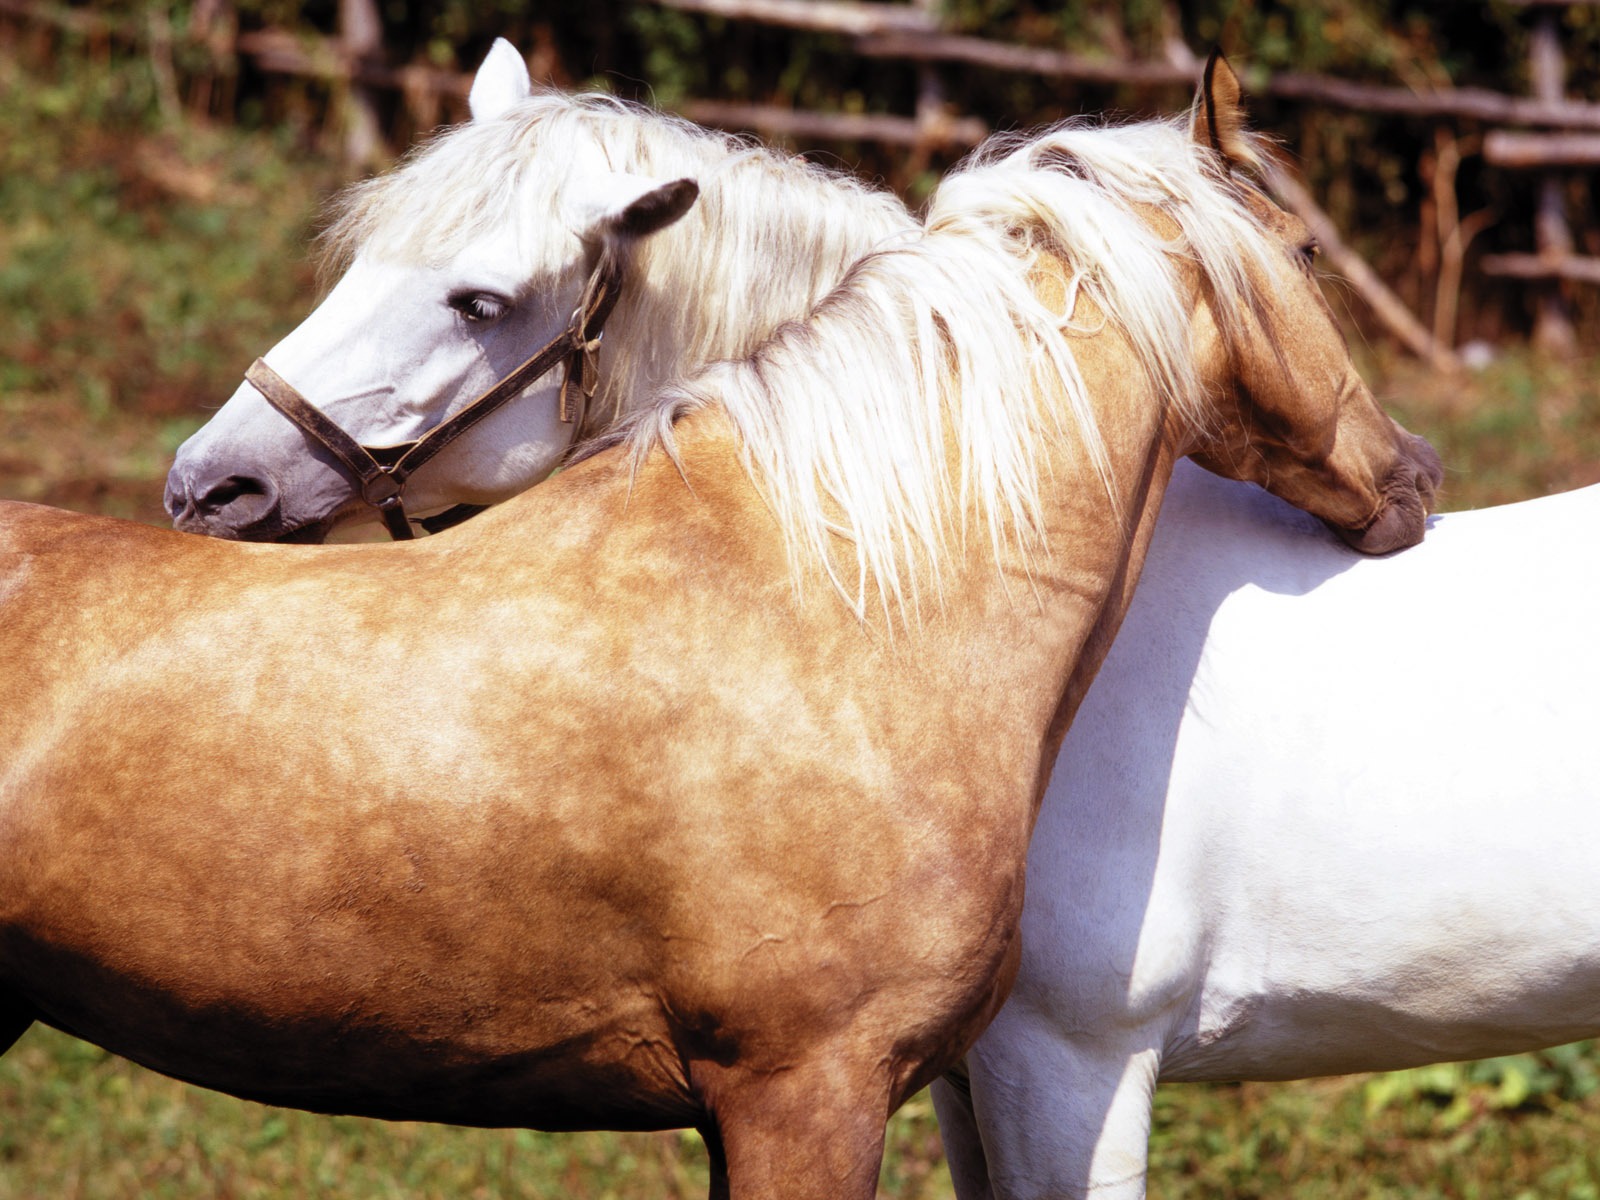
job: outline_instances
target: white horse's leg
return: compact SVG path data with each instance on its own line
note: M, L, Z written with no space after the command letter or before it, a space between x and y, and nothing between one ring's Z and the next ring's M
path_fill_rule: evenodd
M989 1183L988 1166L972 1104L970 1092L964 1083L953 1082L948 1075L934 1082L930 1090L938 1118L943 1148L958 1200L993 1200L993 1193Z
M989 1184L997 1200L1143 1200L1145 1189L1152 1099L1158 1066L1158 1054L1150 1048L1106 1046L1093 1036L1070 1040L1046 1021L1014 1018L1008 1022L997 1021L968 1056L973 1109L988 1162Z

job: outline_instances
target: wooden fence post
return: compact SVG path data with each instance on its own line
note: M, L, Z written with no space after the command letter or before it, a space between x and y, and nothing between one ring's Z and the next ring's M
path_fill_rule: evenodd
M1530 77L1534 98L1547 102L1560 102L1564 97L1565 65L1559 37L1559 7L1542 5L1535 14L1529 53ZM1543 175L1539 182L1535 226L1535 248L1540 257L1556 262L1573 254L1574 242L1566 217L1562 178L1553 172ZM1537 310L1533 342L1544 350L1567 356L1577 351L1577 340L1571 317L1561 291L1561 280L1554 279L1537 284Z
M343 155L347 165L356 170L366 170L382 166L388 159L374 92L360 81L356 73L348 83L343 105ZM339 0L340 39L345 52L355 64L381 65L382 55L382 20L375 0Z

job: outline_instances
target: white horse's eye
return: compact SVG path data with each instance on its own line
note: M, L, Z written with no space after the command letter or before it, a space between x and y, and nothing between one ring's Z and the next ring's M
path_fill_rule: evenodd
M512 303L504 297L482 292L457 292L448 297L448 305L469 322L486 323L497 321L509 311Z

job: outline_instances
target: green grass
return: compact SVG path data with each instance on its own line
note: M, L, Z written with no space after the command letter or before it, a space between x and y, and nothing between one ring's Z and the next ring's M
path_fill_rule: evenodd
M703 1148L695 1134L627 1135L594 1134L550 1135L518 1130L464 1130L313 1115L252 1104L167 1080L54 1031L36 1028L0 1062L0 1198L53 1197L105 1198L281 1197L323 1194L347 1197L598 1196L703 1196L707 1177Z
M1378 395L1407 427L1430 437L1446 465L1445 509L1458 509L1505 503L1600 482L1600 361L1591 356L1568 362L1550 360L1513 346L1482 372L1454 379L1409 361L1382 361L1369 372Z
M102 1200L299 1197L314 1193L351 1199L495 1197L558 1200L569 1197L704 1197L709 1181L704 1146L693 1132L544 1134L522 1130L476 1130L314 1115L245 1102L166 1079L53 1030L35 1026L0 1062L0 1200ZM907 1200L930 1200L951 1195L938 1146L931 1104L920 1095L894 1118L884 1172L885 1194Z
M399 1197L612 1198L703 1197L707 1183L704 1150L695 1134L546 1134L513 1130L476 1130L324 1117L255 1105L170 1081L62 1034L35 1027L0 1063L0 1199L197 1200L204 1197L285 1198L316 1194L359 1200ZM1163 1086L1158 1094L1152 1148L1152 1195L1170 1200L1246 1200L1253 1197L1341 1200L1374 1197L1600 1200L1600 1091L1592 1088L1596 1059L1584 1048L1498 1061L1498 1067L1445 1067L1388 1075L1277 1084ZM941 1200L952 1195L930 1106L925 1095L914 1098L892 1122L879 1195L904 1200ZM1538 1090L1505 1089L1506 1076L1524 1069L1545 1073Z
M303 316L313 298L305 244L313 215L337 173L268 137L152 121L137 66L94 74L67 62L47 81L0 60L0 357L0 495L160 522L160 486L174 447L235 388L244 366ZM706 1160L696 1135L536 1134L325 1118L257 1106L167 1080L55 1032L36 1027L0 1063L0 1199L250 1197L668 1197L704 1195ZM1564 1197L1600 1200L1600 1096L1595 1056L1581 1048L1475 1066L1297 1084L1162 1088L1152 1146L1152 1194L1163 1197ZM1600 481L1600 359L1561 364L1512 351L1481 374L1451 380L1404 361L1376 357L1366 372L1403 421L1435 442L1448 464L1447 508L1478 507ZM911 1200L950 1196L930 1104L918 1096L892 1123L881 1194Z

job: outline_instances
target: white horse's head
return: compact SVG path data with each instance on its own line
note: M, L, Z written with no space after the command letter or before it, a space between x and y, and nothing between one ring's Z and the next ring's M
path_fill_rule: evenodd
M503 40L489 53L470 90L471 122L443 134L398 170L351 189L326 237L330 260L346 269L320 306L263 359L303 397L362 446L408 443L456 414L567 328L597 264L606 256L621 263L620 301L606 328L591 433L656 385L708 360L741 354L783 320L805 313L862 253L913 221L899 202L838 175L609 97L534 92L521 56ZM179 529L250 540L318 540L341 521L372 518L349 471L247 383L179 451L167 484L167 508ZM502 500L549 475L581 432L560 414L557 396L566 369L559 365L428 462L407 485L406 506L415 513Z
M692 181L659 182L612 170L598 149L572 165L543 237L529 240L511 211L521 190L508 166L486 164L476 179L463 154L424 155L415 162L445 205L501 204L508 211L469 214L453 236L439 241L408 210L424 180L380 198L388 179L356 192L348 210L365 228L343 275L312 314L264 357L271 367L359 443L386 446L413 440L496 383L567 325L589 271L603 253L627 258L637 241L678 220L696 199ZM179 528L241 538L319 537L359 504L347 472L245 383L208 424L181 447L167 484L167 507ZM488 504L515 493L553 470L577 432L560 418L555 396L565 368L557 367L441 455L433 470L419 475L406 500L418 512L458 503ZM522 58L507 44L498 42L477 76L469 98L473 126L505 122L533 92Z

